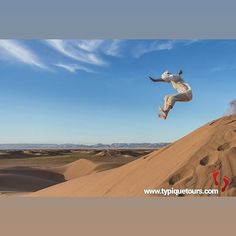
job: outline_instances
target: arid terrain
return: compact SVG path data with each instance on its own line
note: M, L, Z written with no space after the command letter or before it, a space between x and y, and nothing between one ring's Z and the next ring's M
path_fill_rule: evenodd
M1 151L0 156L0 191L2 196L16 195L31 196L51 196L62 197L87 196L92 197L111 196L115 197L120 196L145 196L144 189L168 188L215 189L219 190L218 196L236 196L236 115L230 115L213 121L206 124L175 142L157 150L114 149L100 150L35 150ZM216 169L218 172L217 177L218 185L215 184L213 174ZM225 191L221 191L225 183L225 177L229 182Z
M122 166L104 171L73 178L63 183L33 193L31 196L126 196L144 196L144 189L151 188L190 188L195 189L218 188L219 192L218 196L236 196L236 115L230 115L210 122L180 139L173 143L159 150L148 153L142 157L137 159ZM218 179L219 185L215 186L212 174L216 168L219 172ZM221 191L224 183L225 175L229 180L229 184L224 192ZM75 162L70 165L71 170L78 164L80 163ZM71 176L72 171L68 176Z
M19 195L23 195L43 189L72 179L91 174L118 167L137 159L146 154L151 152L151 150L124 150L119 150L0 150L0 196Z

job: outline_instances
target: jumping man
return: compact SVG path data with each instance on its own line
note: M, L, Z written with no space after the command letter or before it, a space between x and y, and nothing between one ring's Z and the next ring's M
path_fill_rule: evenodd
M163 119L166 119L170 110L173 108L176 101L183 102L187 102L192 100L192 90L190 86L183 79L181 75L183 74L182 70L180 70L177 74L173 74L168 71L166 71L162 74L160 79L153 79L152 77L148 77L154 82L162 82L171 83L174 89L176 89L178 93L173 95L169 95L165 96L164 101L164 108L160 107L159 110L160 110L159 117Z

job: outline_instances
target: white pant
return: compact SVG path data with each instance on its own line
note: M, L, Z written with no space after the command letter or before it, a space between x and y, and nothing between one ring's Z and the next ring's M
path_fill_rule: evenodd
M164 110L166 110L172 108L173 108L174 105L176 101L183 102L187 102L192 100L192 91L190 90L187 91L182 93L178 93L173 95L166 95L164 99Z

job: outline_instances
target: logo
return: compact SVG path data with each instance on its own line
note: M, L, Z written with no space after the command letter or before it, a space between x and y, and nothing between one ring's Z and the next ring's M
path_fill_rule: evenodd
M219 186L219 184L220 184L218 180L219 176L220 173L218 169L215 169L212 174L212 175L214 182L215 186ZM221 188L221 192L225 192L225 191L228 186L230 182L230 178L226 176L224 176L223 179L223 187Z

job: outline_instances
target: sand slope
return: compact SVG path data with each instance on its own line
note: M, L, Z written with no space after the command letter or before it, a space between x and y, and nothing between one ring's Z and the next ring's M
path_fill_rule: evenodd
M65 181L83 176L117 167L124 164L118 161L116 162L109 162L105 163L101 162L94 162L85 159L81 159L59 167L46 167L42 168L38 167L16 166L8 166L9 164L1 166L0 171L0 196L13 195L21 195L28 192L34 192Z
M61 174L64 176L65 180L69 180L87 175L98 172L114 168L121 165L120 163L96 163L85 159L81 159L79 160L78 160L63 166L51 169L51 171L56 173Z
M90 161L84 159L80 159L80 160L70 163L61 167L59 167L52 169L50 169L54 172L62 174L65 178L65 180L69 180L75 178L90 174L94 172L97 166L96 164Z
M166 147L145 156L118 168L98 173L94 173L83 177L73 179L69 181L44 189L32 194L32 196L144 196L143 190L146 188L158 188L162 187L169 188L208 188L215 187L212 178L212 171L216 168L220 169L220 174L219 178L221 183L218 188L221 189L223 181L223 178L226 174L230 179L230 184L228 188L224 193L220 193L220 195L236 195L236 115L227 116L209 123Z

